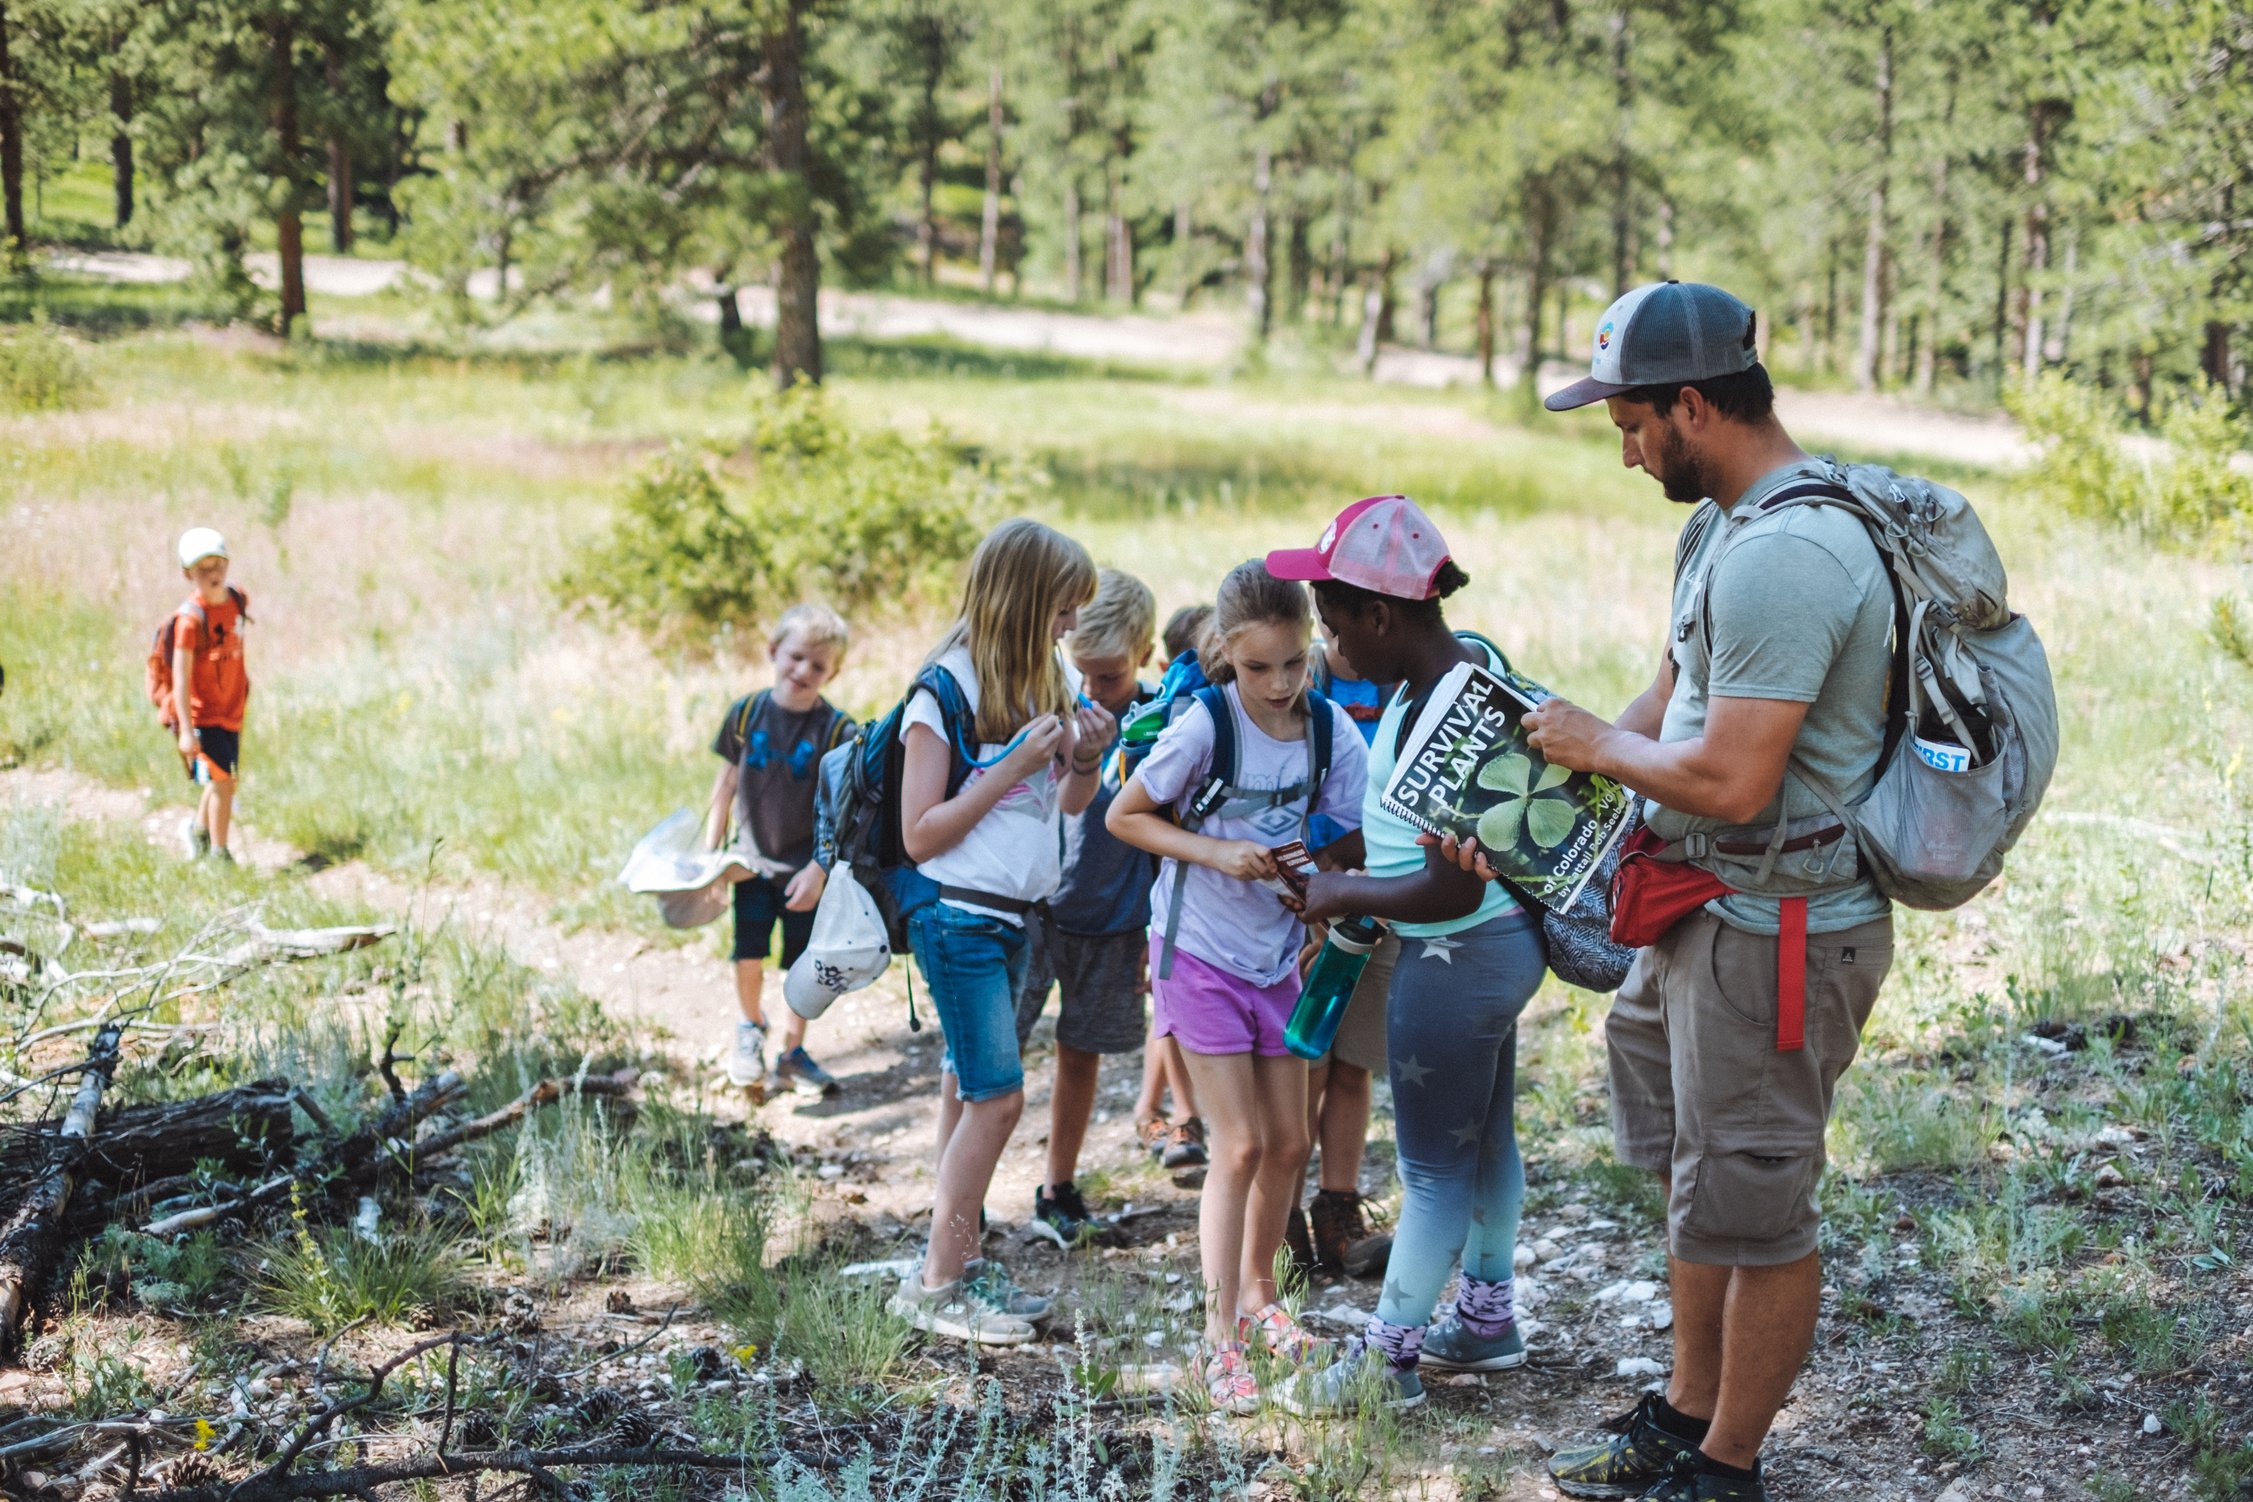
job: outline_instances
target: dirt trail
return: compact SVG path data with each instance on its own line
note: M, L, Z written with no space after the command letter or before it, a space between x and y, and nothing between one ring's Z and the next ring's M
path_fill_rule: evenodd
M1225 367L1243 352L1243 320L1212 305L1184 315L1085 312L826 289L820 294L822 326L829 334L888 339L943 336L990 348L1205 371ZM1950 413L1888 395L1786 389L1778 406L1795 433L1817 444L1840 444L1859 454L1932 458L1977 465L2009 466L2024 462L2033 451L2015 422L2001 415L1974 416ZM414 276L402 261L307 255L304 279L314 296L360 298L394 289ZM1381 352L1371 378L1379 384L1432 388L1475 385L1481 377L1475 359L1469 355L1388 345ZM177 282L189 276L190 264L177 258L122 252L56 254L47 263L58 270L135 283ZM745 321L765 328L774 324L773 290L744 287L738 296ZM1541 371L1540 387L1552 391L1585 372L1551 361ZM247 257L252 278L273 286L277 273L272 254ZM498 287L489 270L470 277L471 295L491 299ZM1516 365L1507 358L1497 361L1496 380L1506 386L1516 380ZM698 299L691 311L700 318L716 317L710 299ZM1369 421L1369 414L1354 412L1347 421Z

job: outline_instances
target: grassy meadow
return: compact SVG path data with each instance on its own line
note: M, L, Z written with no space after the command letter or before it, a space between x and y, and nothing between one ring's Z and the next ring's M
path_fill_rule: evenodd
M1979 502L2052 656L2066 748L2047 806L1996 889L1954 915L1904 914L1898 962L1845 1088L1826 1193L1831 1293L1799 1440L1899 1467L1901 1497L2039 1475L2049 1497L2241 1499L2251 1494L2253 1107L2252 671L2209 638L2212 601L2246 586L2242 562L2149 546L2124 531L2046 513L2001 474L1944 472ZM726 703L763 680L763 655L668 658L556 595L554 582L637 466L672 442L741 434L765 381L699 350L430 338L294 344L174 322L160 288L144 329L122 293L87 290L82 390L62 409L0 416L1 767L63 768L185 806L189 790L141 692L149 632L182 594L170 539L195 522L225 530L256 620L241 818L325 861L488 874L532 892L566 922L664 932L608 881L635 836L709 787L711 734ZM837 347L828 398L851 425L926 428L1037 467L1040 513L1154 587L1163 612L1203 598L1230 563L1308 539L1353 497L1407 490L1437 515L1474 581L1452 616L1493 636L1536 679L1607 712L1647 682L1663 635L1675 510L1619 459L1601 415L1523 421L1503 398L1373 388L1304 369L1189 377L929 345ZM463 1203L476 1255L563 1279L609 1264L702 1290L745 1341L786 1340L821 1401L912 1415L946 1384L908 1370L848 1290L779 1337L771 1270L742 1256L720 1187L734 1148L707 1152L709 1102L663 1101L640 1167L611 1161L592 1110L552 1123L537 1150L490 1154ZM404 1008L510 1092L557 1063L630 1057L621 1020L441 933L415 936L415 970L341 959L325 984L368 993L365 1007L314 1018L311 983L272 981L212 1059L143 1089L180 1093L314 1062L340 1110L365 1093L377 1016ZM1598 999L1551 986L1528 1016L1521 1128L1536 1185L1528 1223L1587 1200L1654 1238L1649 1187L1609 1161ZM151 952L218 909L164 857L36 808L0 809L0 878L73 892L90 912L171 912ZM1276 1444L1277 1483L1298 1495L1536 1496L1528 1467L1475 1461L1464 1429L1372 1418L1342 1452L1302 1435ZM858 713L888 704L943 620L944 601L915 598L861 620L836 697ZM531 1177L572 1185L595 1247L569 1258L509 1216ZM291 1260L308 1292L263 1295L332 1328L367 1301L320 1303L340 1256ZM305 904L288 877L244 878L260 901Z

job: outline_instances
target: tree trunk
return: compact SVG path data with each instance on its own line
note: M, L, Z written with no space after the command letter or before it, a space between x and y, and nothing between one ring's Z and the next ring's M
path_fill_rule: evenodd
M273 76L272 123L281 170L282 193L275 223L280 276L279 332L286 338L306 309L303 275L303 237L297 160L299 149L298 108L294 68L295 40L292 20L277 16L268 23Z
M1355 179L1351 164L1352 141L1350 133L1345 141L1347 165L1341 173L1338 194L1338 225L1327 276L1330 299L1328 321L1334 329L1342 326L1346 290L1352 279L1352 244Z
M1656 273L1660 280L1672 280L1674 275L1674 255L1675 237L1673 224L1675 211L1671 198L1662 197L1657 208L1658 223L1655 235L1657 264Z
M1993 333L1993 360L1996 386L1999 390L2007 378L2007 342L2010 324L2010 272L2014 218L2006 212L2001 225L1998 276Z
M1615 299L1628 291L1634 270L1633 172L1630 138L1634 102L1631 71L1629 67L1631 3L1620 3L1610 19L1615 115L1615 130L1611 168L1613 203L1613 279Z
M2049 130L2063 107L2057 100L2039 100L2030 106L2028 136L2024 157L2024 182L2029 194L2026 215L2025 275L2019 289L2022 373L2029 379L2040 372L2043 346L2041 292L2036 280L2047 270L2049 245L2049 210L2044 194Z
M1942 151L1934 167L1934 193L1935 221L1931 235L1927 279L1924 335L1920 343L1913 381L1919 394L1930 395L1936 388L1938 355L1946 290L1946 264L1950 234L1948 201L1950 166L1949 153Z
M1490 388L1494 386L1494 361L1496 341L1496 328L1493 290L1494 270L1492 261L1483 257L1476 264L1476 283L1477 291L1475 321L1477 354L1482 384Z
M1822 324L1822 363L1825 370L1835 369L1837 362L1837 337L1839 294L1839 262L1838 245L1835 237L1826 237L1824 252L1825 288Z
M1388 247L1379 264L1372 266L1366 274L1361 301L1361 318L1356 347L1357 362L1364 379L1372 378L1382 345L1389 337L1391 281L1398 256L1397 252Z
M2075 307L2078 242L2077 228L2069 225L2067 229L2056 327L2045 344L2045 357L2053 363L2063 364L2070 354L2070 336Z
M340 255L352 249L354 188L353 165L349 146L340 129L332 129L327 140L327 204L331 222L332 247ZM343 62L340 49L333 41L323 41L325 81L332 109L340 103L344 91Z
M1065 236L1065 272L1067 301L1076 304L1081 300L1083 291L1082 246L1082 211L1076 175L1068 166L1064 184L1063 216Z
M723 345L741 337L744 328L738 289L731 285L724 285L715 292L718 318L718 327Z
M1395 284L1395 278L1400 259L1400 252L1388 248L1382 260L1378 282L1380 297L1377 316L1376 334L1380 345L1396 342L1396 328L1398 301Z
M1892 86L1892 33L1890 27L1881 29L1875 74L1877 113L1877 175L1869 194L1864 260L1860 325L1854 376L1857 389L1865 391L1877 389L1883 372L1882 344L1887 314L1890 170L1893 107Z
M1287 272L1284 317L1287 322L1297 323L1303 321L1310 292L1312 265L1309 224L1302 209L1294 205L1291 215L1287 246Z
M17 71L10 49L9 17L5 0L0 0L0 200L4 200L4 223L9 260L20 263L28 251L23 201L23 150L21 98L17 86Z
M802 378L818 384L822 377L822 353L818 321L819 261L816 240L818 214L809 180L808 109L803 77L805 51L804 18L813 0L784 0L774 29L761 40L765 64L762 77L767 168L784 184L783 205L779 220L781 250L777 266L777 319L773 374L778 387L786 389Z
M1262 139L1253 149L1253 219L1244 232L1244 293L1253 323L1253 340L1264 346L1274 317L1268 306L1268 192L1275 184L1275 163L1266 143L1266 118L1275 106L1275 86L1269 82L1264 95L1260 95L1256 129Z
M134 157L133 140L127 128L133 113L131 78L122 71L114 71L109 78L110 107L114 125L110 143L113 179L114 227L123 228L130 223L135 209Z
M2205 324L2200 366L2205 378L2225 395L2229 393L2231 385L2230 355L2231 337L2230 325L2224 320L2210 319Z
M941 132L936 99L944 70L946 47L944 39L934 22L925 40L924 65L920 91L921 107L918 117L919 153L918 173L919 195L919 214L917 226L917 248L923 284L934 285L938 230L934 208L937 161Z
M1528 228L1530 248L1523 353L1518 386L1529 398L1538 394L1543 325L1543 306L1549 287L1550 266L1557 216L1554 198L1545 183L1537 186L1528 207Z
M1194 244L1194 225L1192 209L1187 199L1178 200L1174 212L1173 241L1175 260L1180 272L1179 298L1181 311L1186 311L1197 286L1197 280L1193 254Z
M1437 347L1439 336L1441 292L1445 284L1444 280L1436 276L1425 280L1419 288L1419 316L1422 348L1433 349Z
M1105 293L1110 301L1130 306L1134 301L1131 233L1123 205L1123 176L1118 159L1114 158L1108 172L1105 232Z
M984 294L990 297L995 290L998 255L998 239L1003 176L1002 143L1004 122L1003 99L1003 73L998 63L989 70L988 135L985 170L985 189L981 220L979 261L981 285Z

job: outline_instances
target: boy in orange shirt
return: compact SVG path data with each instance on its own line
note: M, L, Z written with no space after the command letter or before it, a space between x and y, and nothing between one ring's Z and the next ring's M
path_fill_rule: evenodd
M177 546L183 573L196 592L176 610L173 623L174 724L178 731L178 747L191 779L202 787L200 802L183 827L183 840L190 859L208 855L231 862L228 840L240 753L240 738L249 689L241 630L248 620L246 595L228 584L229 557L224 537L214 529L199 526L184 533Z

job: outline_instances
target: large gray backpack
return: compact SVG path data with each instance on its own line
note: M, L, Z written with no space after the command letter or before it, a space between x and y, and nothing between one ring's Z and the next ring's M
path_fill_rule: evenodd
M1951 489L1873 465L1843 465L1831 458L1821 480L1795 482L1756 504L1755 515L1799 505L1825 505L1847 510L1863 523L1888 565L1896 602L1894 674L1883 749L1872 788L1848 806L1795 759L1791 770L1850 831L1864 871L1883 895L1913 907L1940 910L1962 906L1993 881L2038 806L2054 770L2060 741L2055 698L2047 657L2029 620L2008 608L2004 565L1970 503ZM1790 826L1778 823L1764 872L1782 848Z

